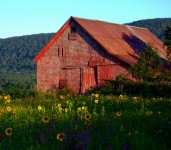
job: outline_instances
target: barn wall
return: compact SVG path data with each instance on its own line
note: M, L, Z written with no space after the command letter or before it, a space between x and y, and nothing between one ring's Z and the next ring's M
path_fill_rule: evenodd
M87 34L75 23L72 21L69 27L67 27L57 40L53 43L43 56L38 60L37 65L37 79L38 91L46 91L52 88L59 88L59 80L62 84L67 82L68 87L74 89L76 93L84 92L92 87L96 86L101 83L103 78L105 79L110 78L114 78L118 75L123 72L127 72L127 66L120 66L121 62L110 55L101 47ZM77 40L69 40L68 35L70 32L70 26L71 26L77 27ZM96 73L97 77L94 77Z
M55 55L52 55L51 57L50 53L47 52L37 63L37 83L38 91L46 91L56 87L57 86L58 86L59 77L59 73L60 69L58 65L60 60L56 59Z

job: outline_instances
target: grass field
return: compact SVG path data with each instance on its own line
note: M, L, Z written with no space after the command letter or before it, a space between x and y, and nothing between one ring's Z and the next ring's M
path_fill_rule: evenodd
M40 93L34 97L22 99L13 99L8 95L0 96L0 149L15 149L40 150L44 149L75 150L120 150L162 150L171 149L171 98L165 98L161 97L157 98L129 97L125 95L101 95L97 94L85 95L57 95L53 93L46 94Z

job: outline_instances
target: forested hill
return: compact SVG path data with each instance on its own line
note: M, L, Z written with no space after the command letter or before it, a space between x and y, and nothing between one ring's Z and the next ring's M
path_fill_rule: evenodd
M159 38L162 40L163 40L163 34L166 28L166 26L171 25L171 18L157 18L155 19L149 19L136 21L131 23L127 23L127 25L137 26L139 27L143 27L148 29L153 33Z
M40 50L47 42L53 35L53 33L49 34L40 34L23 36L17 37L13 37L4 39L0 39L0 72L9 71L18 71L31 70L35 70L35 64L33 60L33 59Z
M27 92L32 91L35 89L36 79L36 65L33 59L36 55L43 47L49 40L54 34L52 33L48 33L50 34L40 34L23 36L17 37L13 37L4 39L0 39L0 95L4 93L21 96L23 92L25 95L26 93Z

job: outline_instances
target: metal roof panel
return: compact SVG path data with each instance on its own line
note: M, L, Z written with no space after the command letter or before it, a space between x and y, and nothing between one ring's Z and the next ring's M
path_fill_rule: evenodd
M103 21L93 20L78 18L74 17L73 19L86 31L107 51L111 54L111 55L116 56L121 59L127 61L125 62L133 63L137 62L137 58L139 58L139 53L142 52L148 42L150 44L155 48L157 48L158 54L164 58L166 58L166 50L167 49L163 48L163 43L153 34L147 29L146 28L142 28L125 25L118 24L105 22Z

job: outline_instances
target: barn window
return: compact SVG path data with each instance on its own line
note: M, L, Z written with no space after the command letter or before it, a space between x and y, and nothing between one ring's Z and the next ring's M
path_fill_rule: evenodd
M64 48L63 47L59 47L58 50L58 57L63 58L64 56Z
M64 56L64 50L63 47L61 53L63 54L61 54L63 58Z
M71 27L70 29L70 33L68 35L68 40L76 40L77 39L76 28L77 27Z
M58 57L60 57L60 48L58 48Z
M70 33L76 33L76 27L71 27L70 29Z

